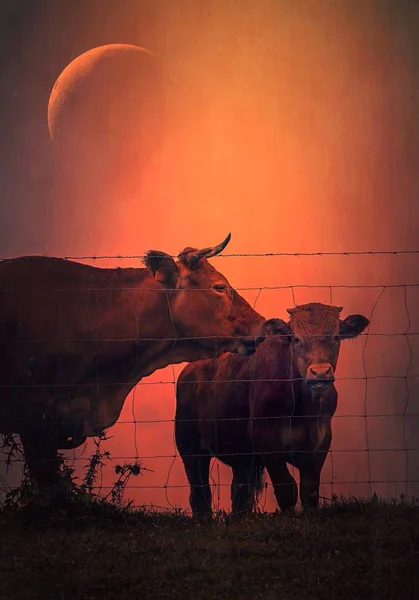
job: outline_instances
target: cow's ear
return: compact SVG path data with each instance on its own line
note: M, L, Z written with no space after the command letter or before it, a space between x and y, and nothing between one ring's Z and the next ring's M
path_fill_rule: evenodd
M353 314L345 318L340 324L340 329L339 334L342 339L351 339L356 337L366 329L370 322L365 316L358 314Z
M286 336L290 335L291 331L289 324L283 320L278 318L273 318L266 321L262 326L262 331L264 335L271 336Z
M155 250L149 250L145 255L143 261L145 266L151 270L156 280L166 287L173 288L175 287L180 273L179 269L175 262L171 256L163 252Z

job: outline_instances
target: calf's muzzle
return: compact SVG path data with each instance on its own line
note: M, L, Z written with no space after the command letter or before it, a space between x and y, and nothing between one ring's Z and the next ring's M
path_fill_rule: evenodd
M315 390L320 391L325 390L335 381L334 370L330 363L313 363L307 368L306 381L307 385L314 391Z

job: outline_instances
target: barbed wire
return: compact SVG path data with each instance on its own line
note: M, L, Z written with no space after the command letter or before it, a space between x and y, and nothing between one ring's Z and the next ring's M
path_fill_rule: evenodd
M393 256L404 255L415 255L419 254L419 250L412 250L382 251L381 250L373 251L332 251L300 252L276 252L254 253L224 253L217 255L211 258L226 258L249 257L309 257L342 256L380 256L389 255ZM64 255L60 256L54 255L41 255L46 257L59 258L66 260L124 260L128 259L141 260L145 258L146 254L114 254L92 255L80 255L76 256L70 255ZM165 256L169 256L174 259L178 259L178 254L169 254L167 253L160 255L156 252L155 257ZM11 257L0 257L0 261L11 260L17 257L13 256Z
M328 289L332 288L337 289L378 289L415 288L419 287L419 283L416 282L408 284L336 284L331 285L319 284L300 284L286 285L234 287L237 292L246 291L281 290L289 289L293 292L296 289ZM66 294L72 292L101 292L110 291L114 292L119 291L134 291L138 289L134 284L130 287L88 287L66 288L56 289L58 288L19 288L19 293L40 292L50 292ZM176 291L186 293L213 291L213 288L200 288L192 289L184 288ZM140 291L151 291L161 293L167 293L167 289L147 288L142 286ZM3 288L0 288L0 292L16 292L15 288Z

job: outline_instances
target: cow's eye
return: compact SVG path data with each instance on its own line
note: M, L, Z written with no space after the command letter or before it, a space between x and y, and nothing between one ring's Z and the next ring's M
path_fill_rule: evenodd
M294 341L294 345L297 346L301 346L302 344L302 340L299 338L294 337L293 339Z
M227 286L223 284L215 284L213 287L216 291L221 292L225 291Z

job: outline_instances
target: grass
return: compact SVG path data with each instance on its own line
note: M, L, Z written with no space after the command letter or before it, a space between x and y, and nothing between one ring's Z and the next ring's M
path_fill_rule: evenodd
M116 599L243 600L261 598L268 600L358 600L406 600L419 598L419 507L405 502L383 502L374 498L370 501L337 501L309 515L296 516L260 514L234 522L219 517L207 525L198 524L181 513L160 513L122 508L94 501L82 504L78 502L53 510L41 506L3 509L0 513L0 600L112 600Z
M154 512L144 509L135 510L123 503L123 495L130 477L140 475L144 468L140 463L115 465L116 482L105 499L96 492L98 473L110 454L100 450L100 437L80 483L76 485L72 471L62 459L62 485L42 495L33 491L26 467L20 488L7 494L5 506L0 507L0 600L152 600L157 599L192 600L318 600L419 600L419 504L403 501L380 501L375 495L369 500L336 500L310 514L260 514L234 521L221 514L210 523L199 524L180 512ZM6 438L4 444L14 456L22 454L14 440Z

